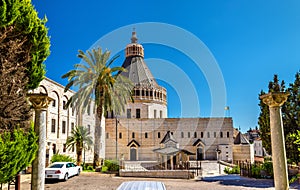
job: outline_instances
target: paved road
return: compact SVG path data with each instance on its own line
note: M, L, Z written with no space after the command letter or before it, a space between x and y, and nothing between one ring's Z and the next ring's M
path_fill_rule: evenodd
M274 189L272 180L261 180L244 178L237 176L215 176L207 177L200 181L198 180L169 179L145 178L130 178L118 177L96 173L88 173L84 172L79 176L71 178L66 182L61 182L53 181L45 183L45 189L48 190L107 190L115 190L122 182L127 181L135 180L144 181L162 181L166 186L168 190L192 190L196 189L207 190L251 190ZM21 184L21 190L30 190L30 178L23 176L23 179L29 179ZM298 185L290 189L299 189L299 183Z

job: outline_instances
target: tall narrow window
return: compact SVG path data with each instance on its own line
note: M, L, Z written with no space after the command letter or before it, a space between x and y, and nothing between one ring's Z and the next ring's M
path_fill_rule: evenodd
M62 133L65 134L66 132L66 121L62 121Z
M223 138L223 132L220 132L220 138Z
M181 132L181 138L184 138L184 132Z
M197 138L197 132L194 132L194 138Z
M56 121L57 120L53 119L51 121L51 132L54 133L55 133L55 132L56 124L55 126Z
M203 134L204 135L202 131L201 133L201 138L203 138Z
M149 133L145 132L145 138L148 138L148 134Z
M135 134L136 133L132 132L132 138L135 138Z
M63 152L66 152L66 144L63 144Z
M141 118L141 114L140 116L141 112L140 114L141 110L140 109L136 109L136 118Z
M106 139L109 139L109 133L106 133Z
M231 137L230 136L230 133L228 131L227 133L227 138Z
M216 138L216 132L214 132L214 138Z
M71 124L71 131L75 130L74 129L74 127L75 125L73 121Z
M211 133L207 132L207 138L210 138L210 134Z
M66 105L66 101L64 99L63 104L63 109L66 110L67 109Z
M127 118L131 118L131 109L127 109Z
M87 125L88 133L89 134L90 134L90 130L91 126L89 125Z
M160 112L160 118L163 118L163 113L161 109Z
M190 138L190 132L188 132L188 138Z
M154 118L157 118L157 110L154 110Z
M120 131L119 135L119 139L122 139L122 133Z
M56 107L56 101L54 100L52 100L52 107Z
M90 109L90 104L88 104L87 110L87 114L90 115L90 111L91 107Z
M160 132L158 132L158 138L161 138Z

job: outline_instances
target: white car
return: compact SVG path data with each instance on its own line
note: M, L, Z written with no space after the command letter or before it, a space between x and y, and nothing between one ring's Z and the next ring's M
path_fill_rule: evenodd
M45 169L45 179L56 179L63 180L67 181L71 176L79 175L81 170L81 168L73 163L71 162L55 162L46 168Z

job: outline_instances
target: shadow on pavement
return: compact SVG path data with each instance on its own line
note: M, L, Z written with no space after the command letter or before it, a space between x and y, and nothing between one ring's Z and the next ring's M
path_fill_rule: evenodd
M238 175L222 175L218 176L207 176L202 178L202 181L211 182L218 182L223 185L243 186L245 187L264 188L274 188L274 180L272 179L258 179L242 177ZM299 182L294 182L296 183L290 184L290 189L299 189Z

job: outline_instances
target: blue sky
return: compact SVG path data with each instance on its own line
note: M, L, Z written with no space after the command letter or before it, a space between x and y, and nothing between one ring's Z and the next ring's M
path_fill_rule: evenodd
M169 117L208 117L221 115L212 113L213 89L223 88L221 86L211 86L221 81L210 82L214 79L218 80L219 75L215 77L213 71L208 73L200 68L191 57L177 48L147 41L149 36L153 41L165 38L171 39L185 48L194 48L193 54L203 61L207 60L201 57L203 51L198 49L197 43L189 43L184 36L179 36L172 32L164 36L160 27L152 27L146 32L143 23L159 23L176 27L187 32L188 36L197 37L209 51L219 69L225 86L224 105L220 103L219 107L228 106L236 128L240 127L243 131L256 126L259 112L258 101L258 95L261 90L267 90L268 81L272 80L274 74L278 74L280 79L284 79L288 83L293 82L295 74L300 68L300 0L282 1L237 0L203 1L194 0L184 1L155 0L149 1L105 1L93 0L85 1L32 0L40 17L47 16L48 20L47 25L51 39L51 54L45 62L47 71L46 76L64 85L68 82L60 78L63 74L72 69L74 64L80 62L76 55L79 49L86 51L100 39L114 31L122 31L120 36L110 35L112 39L110 44L105 43L99 44L102 48L111 50L118 44L124 47L130 42L131 28L135 27L140 43L145 47L145 59L154 75L161 85L165 86L168 91L168 99ZM120 66L125 58L122 51L112 52L113 55L120 54L115 64ZM206 66L210 67L211 62L207 62Z

